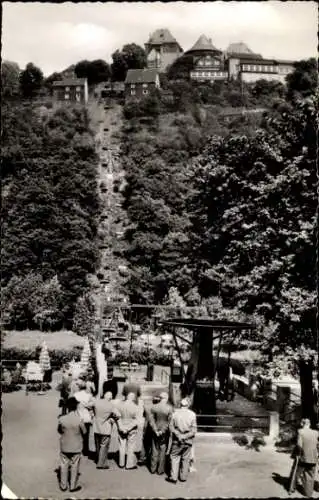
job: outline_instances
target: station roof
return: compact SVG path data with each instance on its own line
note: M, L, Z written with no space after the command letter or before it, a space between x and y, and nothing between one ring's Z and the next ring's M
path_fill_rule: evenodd
M241 322L236 322L224 320L216 320L212 318L176 318L162 321L162 324L166 326L171 326L192 329L201 329L205 328L213 330L251 330L255 328L255 325L249 323Z

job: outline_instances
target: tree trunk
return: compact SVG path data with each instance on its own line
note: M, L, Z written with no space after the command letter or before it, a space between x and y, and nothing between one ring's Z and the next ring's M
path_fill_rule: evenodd
M299 368L301 391L302 418L310 418L312 425L316 424L315 423L314 398L312 383L313 377L313 362L309 360L310 361L301 360L299 363Z

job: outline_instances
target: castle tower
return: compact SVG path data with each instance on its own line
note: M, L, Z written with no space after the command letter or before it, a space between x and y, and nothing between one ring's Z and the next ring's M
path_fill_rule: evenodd
M151 34L147 43L145 43L145 48L147 56L147 67L150 69L156 69L162 72L166 71L167 67L171 65L175 60L183 54L183 50L177 41L172 35L168 29L164 28L162 29L158 29L152 34Z

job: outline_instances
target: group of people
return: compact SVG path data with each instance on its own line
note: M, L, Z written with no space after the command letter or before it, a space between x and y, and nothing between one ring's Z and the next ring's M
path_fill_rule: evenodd
M77 484L78 479L81 455L90 455L89 438L91 432L94 436L96 469L109 469L109 451L114 427L116 427L118 444L119 466L128 470L135 469L142 464L147 464L151 473L161 475L167 472L167 481L175 484L179 480L183 482L187 480L193 458L193 442L197 430L195 413L189 409L190 403L187 398L182 399L180 407L174 409L169 402L168 393L162 392L148 408L143 406L140 386L131 381L124 385L121 398L117 398L117 383L112 379L104 383L102 398L96 397L96 392L92 377L83 374L73 381L72 374L65 372L61 386L61 397L59 405L62 409L62 414L59 418L58 429L60 436L60 489L65 492L68 488L72 492L80 490L81 486ZM137 454L137 442L139 432L143 435L141 448ZM70 468L70 482L68 480Z

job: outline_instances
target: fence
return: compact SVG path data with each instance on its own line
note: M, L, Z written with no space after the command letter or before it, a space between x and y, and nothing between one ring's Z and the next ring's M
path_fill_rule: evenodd
M269 435L270 423L270 416L250 415L219 414L213 415L205 415L201 414L197 416L197 425L199 431L212 432L226 432L230 433L251 432L258 432L265 435Z

